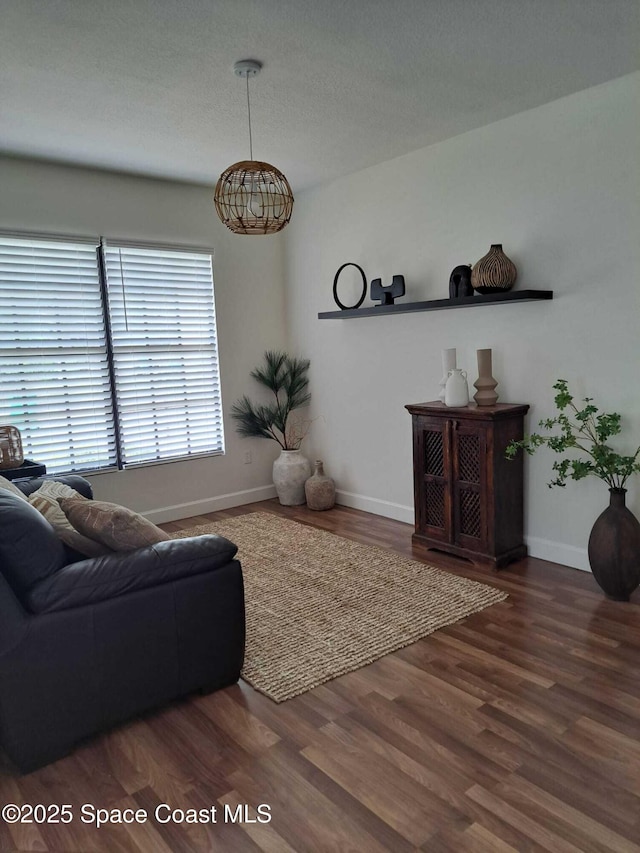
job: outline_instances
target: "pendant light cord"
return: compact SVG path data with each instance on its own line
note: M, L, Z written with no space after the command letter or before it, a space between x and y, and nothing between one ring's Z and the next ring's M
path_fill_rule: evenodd
M250 155L250 160L253 160L252 143L251 117L250 107L249 88L249 73L246 76L246 85L247 101L248 117L249 133Z

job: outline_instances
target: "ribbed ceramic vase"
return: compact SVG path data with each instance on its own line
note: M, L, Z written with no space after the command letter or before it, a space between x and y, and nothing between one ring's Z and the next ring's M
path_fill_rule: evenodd
M502 249L502 244L492 244L488 253L484 256L473 266L471 274L471 282L474 289L483 295L511 290L517 278L517 269L515 265L504 253Z
M322 460L315 461L315 473L305 482L305 492L307 505L309 509L317 511L323 511L331 509L335 504L335 484L332 478L328 477L324 472L324 468Z
M613 600L628 601L631 594L640 584L640 524L625 504L626 490L613 488L610 492L610 504L598 518L593 526L588 543L588 552L589 560L594 577L607 596Z
M282 505L300 505L305 503L305 483L311 473L311 465L308 459L302 454L301 450L281 450L280 456L273 462L273 480L279 500Z
M445 397L445 388L449 374L449 371L456 368L456 348L449 348L447 349L442 349L441 353L443 374L439 384L440 388L439 400L444 403Z
M478 369L479 377L473 384L477 390L473 397L479 407L490 406L495 405L498 399L498 394L494 391L498 384L492 375L492 349L482 349L477 351Z

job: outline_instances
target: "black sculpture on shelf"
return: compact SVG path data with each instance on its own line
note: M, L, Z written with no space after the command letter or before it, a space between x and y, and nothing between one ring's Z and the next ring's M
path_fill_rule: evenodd
M471 281L471 265L459 265L454 268L450 276L449 285L449 298L453 299L465 297L470 297L474 295L474 290Z
M400 275L393 275L392 284L386 287L382 287L382 279L378 278L371 281L371 285L370 296L372 301L380 300L379 306L393 305L395 299L405 294L405 283L404 276Z

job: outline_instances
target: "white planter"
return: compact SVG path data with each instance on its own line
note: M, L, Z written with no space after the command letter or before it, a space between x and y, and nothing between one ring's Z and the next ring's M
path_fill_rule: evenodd
M308 459L302 454L301 450L281 450L280 456L273 462L273 480L279 500L282 505L300 505L306 503L304 484L311 475L311 465Z

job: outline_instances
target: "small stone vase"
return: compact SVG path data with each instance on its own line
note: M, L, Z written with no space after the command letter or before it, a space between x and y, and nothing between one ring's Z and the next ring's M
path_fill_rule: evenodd
M610 493L610 504L598 518L593 526L588 543L588 552L589 560L594 577L608 598L621 601L628 601L631 594L640 584L640 524L625 504L626 489L611 488Z
M517 269L515 265L504 253L502 249L502 244L492 244L488 253L484 256L473 266L471 274L471 283L474 289L483 294L497 293L510 290L516 281Z
M498 394L494 391L498 383L492 376L492 349L482 349L477 351L478 369L479 377L473 384L477 390L474 395L474 399L478 406L482 407L495 405L498 399Z
M309 509L317 511L324 511L332 508L335 504L335 485L333 479L324 474L323 461L317 460L315 464L315 473L305 482L305 490L307 505Z
M445 387L448 379L449 371L456 368L456 348L450 348L441 350L443 376L439 383L440 387L439 401L444 402L445 398Z
M311 473L311 466L309 460L302 454L301 450L283 450L273 464L273 480L279 500L282 505L300 505L305 503L305 491L304 486Z

